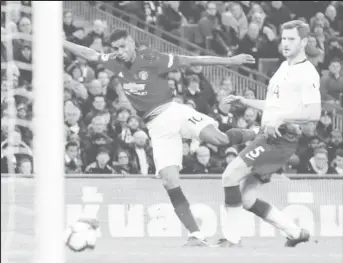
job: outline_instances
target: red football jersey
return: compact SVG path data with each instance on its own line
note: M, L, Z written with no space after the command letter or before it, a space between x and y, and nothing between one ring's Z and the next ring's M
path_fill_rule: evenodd
M118 61L109 54L102 55L99 60L107 69L112 71L120 82L125 93L128 99L139 115L144 117L146 115L155 108L165 103L172 101L173 95L172 90L169 86L166 77L166 73L175 70L180 67L180 61L178 56L170 54L165 54L148 48L146 49L136 51L136 59L129 68L125 64Z

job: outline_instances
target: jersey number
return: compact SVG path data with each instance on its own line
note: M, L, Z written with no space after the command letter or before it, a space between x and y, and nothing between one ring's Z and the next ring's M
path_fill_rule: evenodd
M201 117L194 117L194 116L190 118L189 117L188 121L195 125L203 120L203 118Z
M249 151L246 155L245 153L246 158L251 159L249 160L254 160L258 157L259 157L261 153L265 152L265 149L261 146L256 147L254 150Z
M276 95L277 98L279 98L279 86L277 85L273 90L273 94Z

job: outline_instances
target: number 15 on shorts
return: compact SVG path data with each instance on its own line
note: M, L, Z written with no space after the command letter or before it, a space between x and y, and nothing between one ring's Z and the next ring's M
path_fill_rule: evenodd
M252 150L245 154L245 157L249 159L254 161L255 159L259 157L261 153L265 152L265 149L261 146L256 147L254 150Z

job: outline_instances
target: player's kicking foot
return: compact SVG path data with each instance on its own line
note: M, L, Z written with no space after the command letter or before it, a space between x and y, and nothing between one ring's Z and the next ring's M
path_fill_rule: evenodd
M285 242L285 247L294 247L301 243L303 243L308 242L310 238L310 234L307 230L303 229L302 228L300 234L299 238L294 239L288 238L287 239L286 244Z
M231 242L224 238L220 238L222 239L219 239L215 246L217 247L228 248L238 248L242 247L241 241L237 244Z

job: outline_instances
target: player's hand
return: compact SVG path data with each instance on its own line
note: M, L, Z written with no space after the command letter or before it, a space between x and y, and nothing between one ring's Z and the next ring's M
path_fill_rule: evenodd
M232 57L230 57L231 61L231 63L235 65L250 64L255 64L255 59L252 55L246 54L240 54Z
M264 128L264 132L265 136L269 138L270 137L276 138L281 137L282 137L282 135L279 130L278 127L279 126L274 126L266 125Z
M244 102L245 98L241 96L230 95L228 96L224 98L223 98L222 102L227 104L240 103L244 104Z

